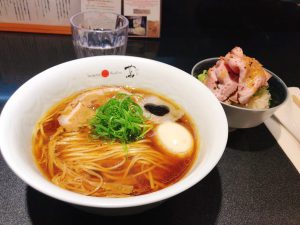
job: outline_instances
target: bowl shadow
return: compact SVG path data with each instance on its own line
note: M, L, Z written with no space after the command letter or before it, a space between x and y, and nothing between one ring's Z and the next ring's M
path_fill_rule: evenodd
M251 152L258 151L263 151L273 147L273 146L277 145L277 143L273 136L272 136L267 128L264 124L262 124L256 127L252 128L250 128L236 129L230 132L229 133L227 145L229 148L240 151L253 151Z
M124 224L140 225L141 223L145 225L152 224L200 224L204 225L209 224L215 224L220 210L222 196L220 175L216 166L203 180L188 190L168 200L161 205L148 211L139 214L127 216L101 216L87 213L61 201L49 197L29 187L27 189L27 194L26 192L28 213L33 225L41 224L45 225L62 224L66 225L93 224Z

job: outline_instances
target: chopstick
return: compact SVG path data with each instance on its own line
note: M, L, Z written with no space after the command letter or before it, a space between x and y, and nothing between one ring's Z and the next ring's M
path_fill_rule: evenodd
M292 95L292 99L295 104L300 108L300 98L297 96L296 95Z

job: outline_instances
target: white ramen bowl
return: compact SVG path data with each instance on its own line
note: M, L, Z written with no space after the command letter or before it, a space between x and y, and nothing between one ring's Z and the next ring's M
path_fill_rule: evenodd
M156 205L165 200L186 190L201 181L216 165L222 156L227 142L228 128L226 117L221 105L210 91L201 83L184 71L163 63L142 58L123 56L97 56L70 61L53 67L37 75L28 81L17 90L8 101L3 110L0 119L0 146L4 159L10 167L22 180L35 189L49 196L74 205L90 212L108 215L122 215L140 212ZM183 107L192 118L200 136L200 149L194 164L185 177L176 183L164 189L144 195L124 198L115 198L86 196L63 189L48 181L42 174L34 161L32 150L32 134L36 123L49 108L62 99L80 90L97 86L112 85L136 87L153 91L167 97Z

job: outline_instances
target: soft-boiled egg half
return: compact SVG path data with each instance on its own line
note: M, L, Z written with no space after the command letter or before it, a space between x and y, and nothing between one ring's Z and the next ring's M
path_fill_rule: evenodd
M178 156L186 156L186 155L191 153L194 146L194 141L192 135L189 130L179 123L169 121L163 123L159 125L155 128L156 135L154 136L156 141L157 145L170 154Z

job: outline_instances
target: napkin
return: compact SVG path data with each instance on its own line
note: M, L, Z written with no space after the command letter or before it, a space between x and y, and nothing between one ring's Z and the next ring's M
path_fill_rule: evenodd
M266 126L272 134L287 156L299 172L300 174L300 89L296 87L288 87L289 95L287 102L283 105L275 112L273 116L265 121Z
M300 142L300 89L296 87L292 87L288 88L289 93L289 97L286 103L275 112L274 115L280 122L290 133L294 135L296 139Z

